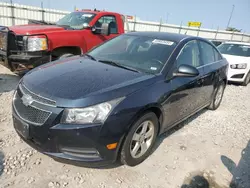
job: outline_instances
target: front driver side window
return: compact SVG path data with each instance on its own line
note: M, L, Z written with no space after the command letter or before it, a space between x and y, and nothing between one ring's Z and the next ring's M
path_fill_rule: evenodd
M110 32L110 34L117 34L118 32L117 24L116 19L114 16L102 16L95 24L95 25L97 28L101 28L102 24L105 23L109 24Z
M192 66L197 67L201 66L200 53L198 44L196 40L194 40L189 42L188 42L182 49L178 56L176 60L177 67L178 67L183 64L191 65Z

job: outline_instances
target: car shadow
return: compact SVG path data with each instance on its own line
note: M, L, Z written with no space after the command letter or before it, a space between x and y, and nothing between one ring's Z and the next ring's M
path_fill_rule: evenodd
M20 79L20 77L16 75L10 74L0 74L0 94L14 90L17 86L18 83Z
M205 109L203 109L195 114L184 121L180 123L168 130L164 133L160 135L157 139L155 144L152 150L152 153L155 152L164 140L164 139L168 137L179 130L185 126L189 123L193 121L198 117L203 114L207 111L206 107Z
M244 188L250 187L250 141L249 139L247 146L242 150L241 154L241 158L238 164L238 165L231 159L229 157L222 155L221 157L221 161L232 175L233 176L231 181L230 184L230 188L237 188L246 187Z
M2 151L0 151L0 177L2 175L4 167L3 162L4 164L4 155Z

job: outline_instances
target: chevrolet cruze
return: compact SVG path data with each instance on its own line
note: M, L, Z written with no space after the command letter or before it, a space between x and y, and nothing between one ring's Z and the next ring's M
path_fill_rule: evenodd
M142 162L149 156L158 135L168 130L205 107L214 110L218 108L222 100L223 94L227 81L228 63L212 43L204 39L185 35L154 32L132 32L117 37L95 48L86 54L52 62L33 69L21 79L13 98L13 120L16 131L26 142L43 153L52 157L82 162L88 164L102 165L114 162L118 159L124 164L134 166Z

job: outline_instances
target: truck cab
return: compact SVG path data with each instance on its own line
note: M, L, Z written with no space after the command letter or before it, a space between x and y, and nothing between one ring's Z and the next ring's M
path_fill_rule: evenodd
M105 41L124 33L124 16L118 13L93 10L82 10L73 12L65 16L55 23L50 23L32 20L26 25L20 25L8 27L0 26L0 62L12 71L18 74L22 74L33 68L45 63L55 60L71 56L84 54L91 49Z

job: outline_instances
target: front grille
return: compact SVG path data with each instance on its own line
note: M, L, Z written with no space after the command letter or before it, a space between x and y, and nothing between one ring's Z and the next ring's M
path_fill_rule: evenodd
M16 92L14 98L13 105L16 112L19 117L25 121L31 123L35 125L43 125L47 120L51 114L52 113L32 106L25 106L22 101L22 100L19 95L18 92Z
M25 51L25 44L23 38L23 36L18 36L17 34L16 39L16 43L18 52L19 51Z
M13 32L10 31L8 35L8 51L12 54L19 54L24 52L25 50L25 43L23 39L23 36L19 35L17 35Z
M10 30L6 27L4 27L0 26L0 51L4 51L4 52L16 54L23 53L26 49L26 44L24 38L25 37L21 35L17 35L12 31L8 31Z
M19 87L20 91L24 94L31 96L33 99L34 100L39 103L48 105L52 106L56 106L56 102L52 100L45 98L36 94L35 94L28 89L22 84L20 84Z

